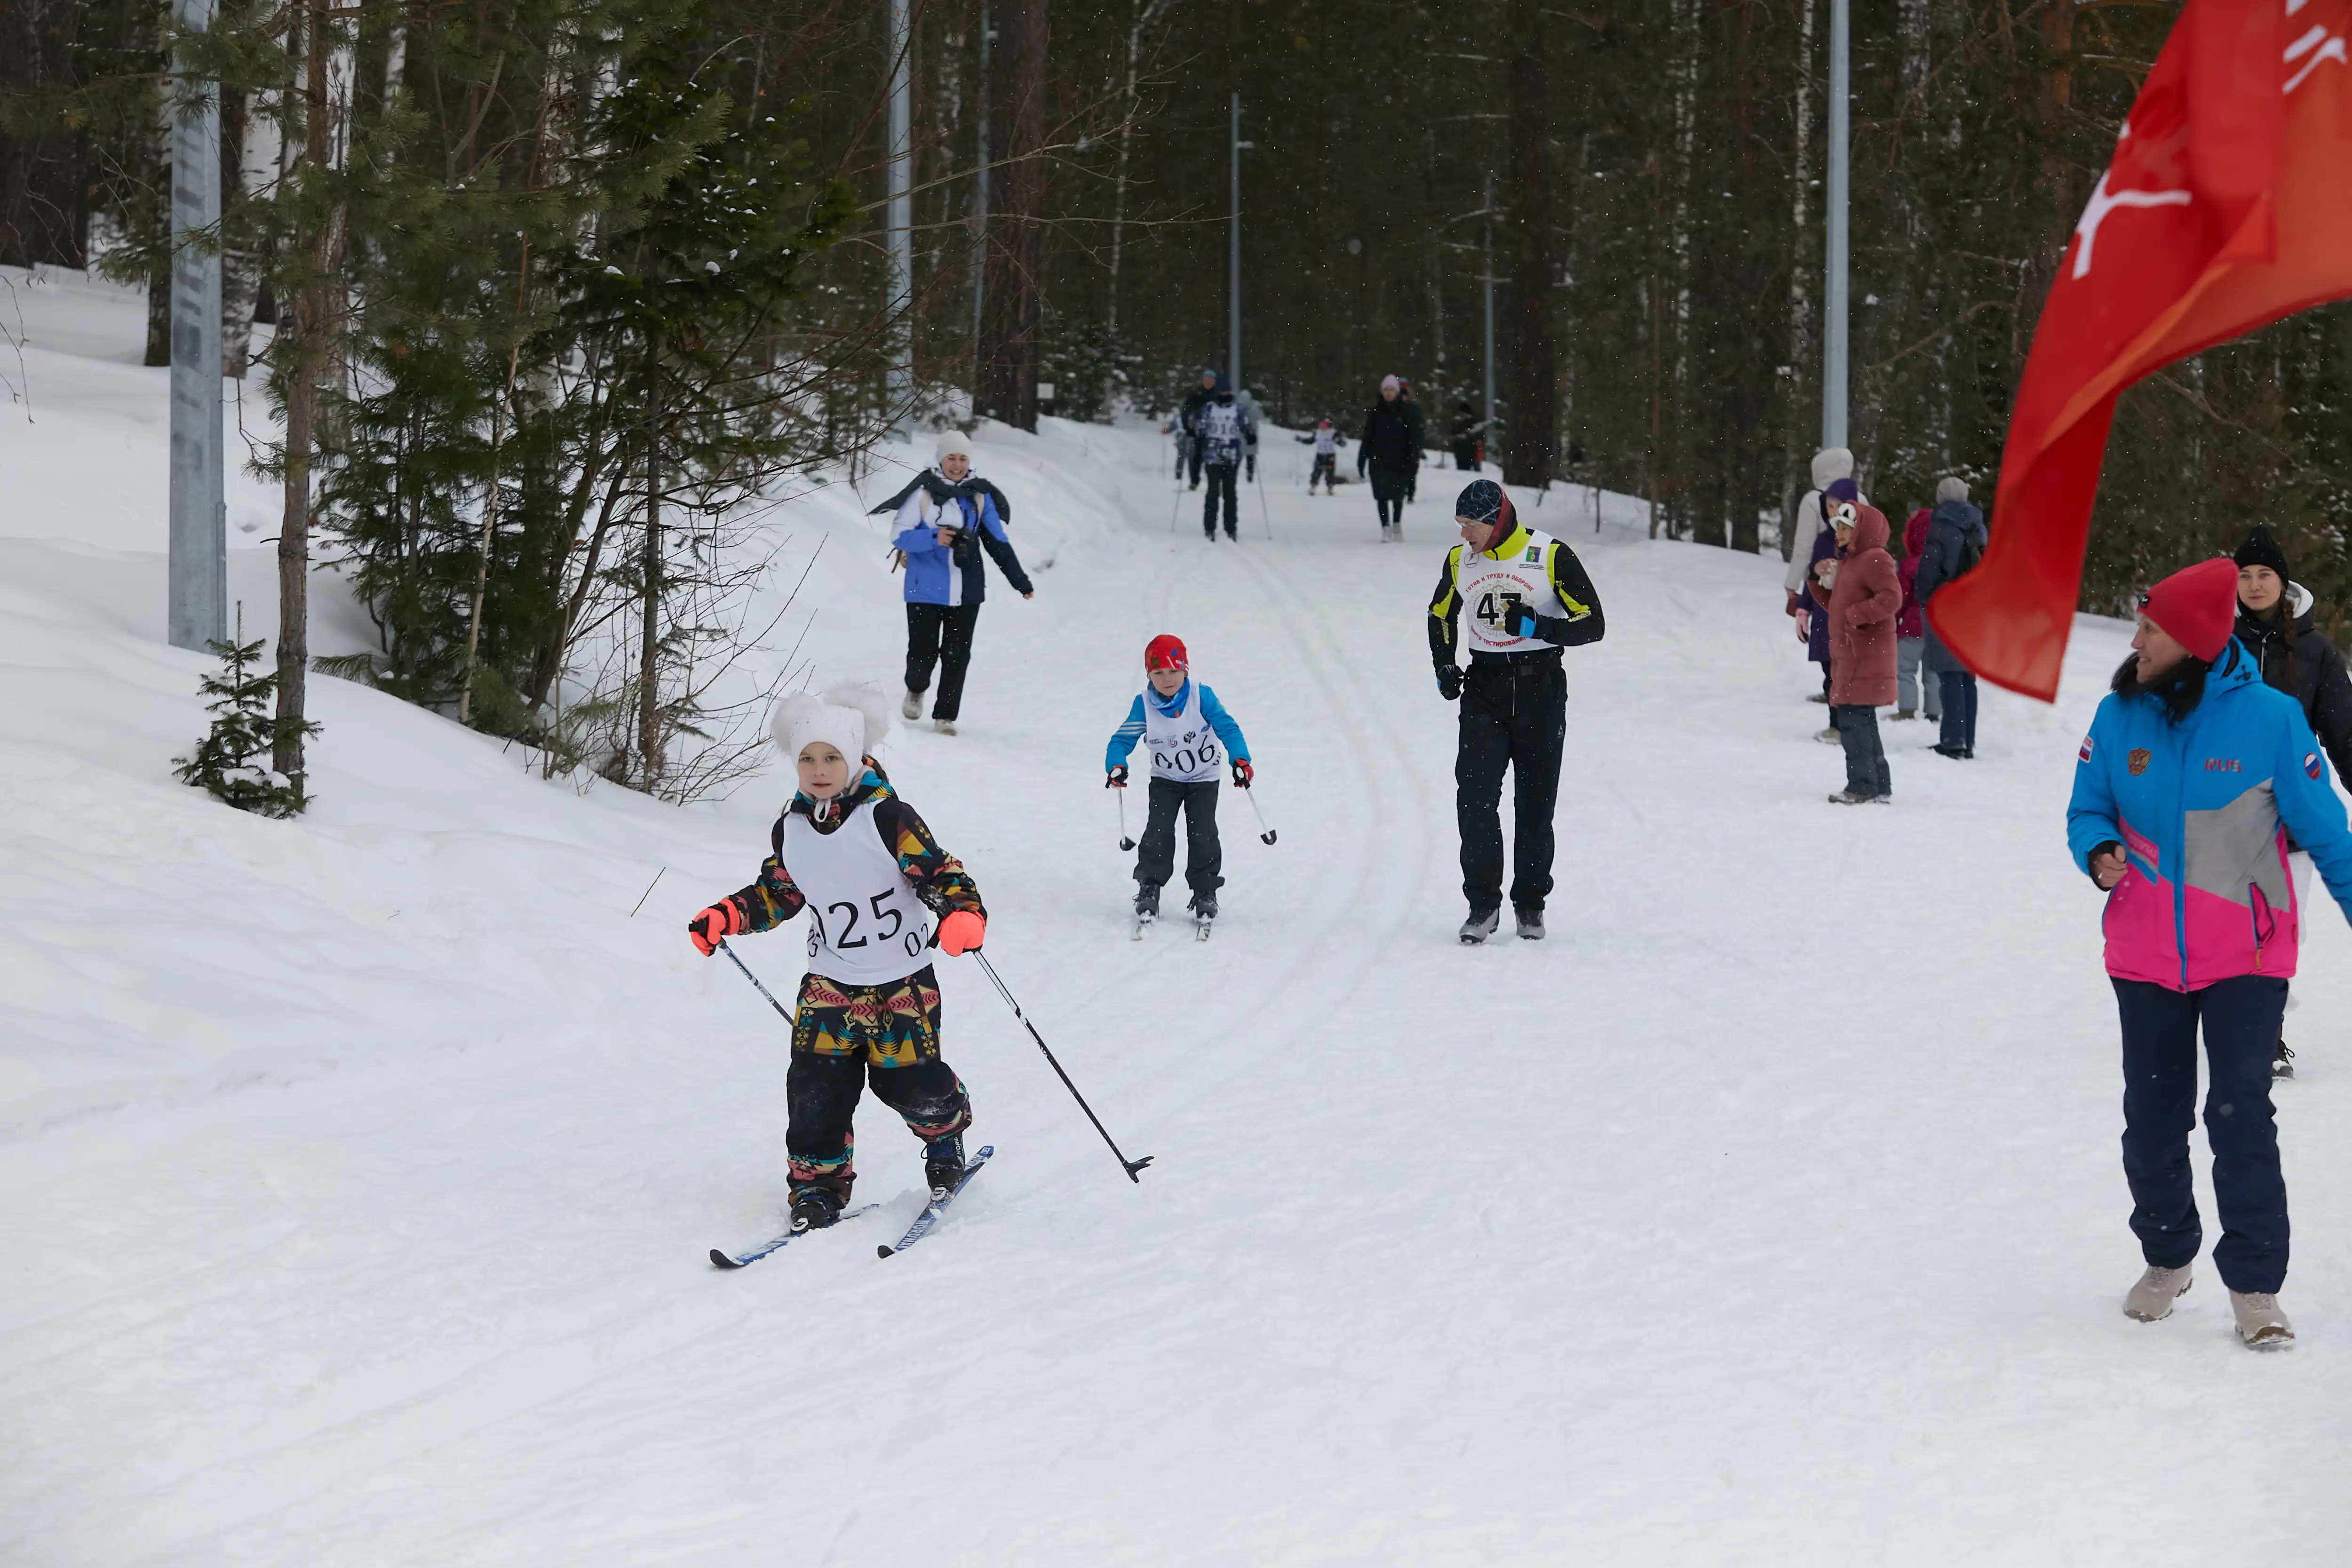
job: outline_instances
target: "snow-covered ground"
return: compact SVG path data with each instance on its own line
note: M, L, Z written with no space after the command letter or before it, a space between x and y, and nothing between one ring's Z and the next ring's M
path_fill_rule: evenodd
M735 1275L704 1260L781 1224L785 1032L733 969L694 953L681 922L757 869L782 775L689 809L537 779L495 743L373 691L319 679L313 813L290 825L241 817L169 777L200 729L199 658L162 646L163 373L139 369L136 300L6 273L24 331L0 441L0 1561L14 1564L1386 1564L2341 1563L2352 1399L2352 941L2323 915L2288 1025L2304 1072L2280 1097L2297 1229L2292 1355L2243 1352L2210 1269L2170 1322L2136 1325L2116 1306L2139 1266L2117 1160L2117 1052L2092 892L2063 853L2068 770L2123 629L2083 621L2055 710L1987 692L1974 766L1934 758L1926 725L1889 725L1896 804L1856 812L1823 804L1843 775L1781 612L1778 561L1643 539L1633 501L1554 494L1533 516L1584 550L1611 620L1607 642L1574 655L1550 940L1458 948L1450 710L1431 689L1422 625L1454 487L1430 473L1401 547L1380 547L1364 492L1308 500L1287 437L1274 437L1240 546L1206 545L1150 433L1052 424L1039 438L983 429L980 465L1013 493L1037 597L991 596L959 737L897 733L883 755L990 900L990 956L1126 1149L1157 1163L1130 1186L981 975L943 961L950 1049L999 1155L930 1241L887 1263L872 1252L915 1209L916 1147L877 1105L861 1115L861 1195L888 1209ZM1128 867L1099 754L1156 631L1175 631L1250 734L1278 846L1227 795L1225 917L1206 946L1172 927L1127 941ZM775 526L825 543L807 589L818 679L894 677L903 632L876 523L836 485L782 510ZM239 533L233 581L267 632L268 549ZM739 945L780 994L798 973L798 929ZM364 619L324 590L320 650L360 646ZM231 517L274 518L267 490L240 479Z

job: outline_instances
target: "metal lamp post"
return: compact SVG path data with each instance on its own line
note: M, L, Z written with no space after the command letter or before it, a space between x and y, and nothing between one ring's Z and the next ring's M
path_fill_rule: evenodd
M217 85L191 76L181 77L174 88L172 158L167 640L173 646L195 650L227 636L224 437L222 423L222 273L216 237L220 220L219 129ZM214 0L174 0L174 18L185 32L207 32L214 16Z

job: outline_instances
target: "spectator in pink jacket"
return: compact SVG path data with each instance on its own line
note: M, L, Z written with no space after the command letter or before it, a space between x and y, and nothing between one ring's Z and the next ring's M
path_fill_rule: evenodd
M1897 618L1896 665L1898 689L1896 721L1909 721L1917 717L1922 709L1919 676L1925 646L1924 613L1915 587L1932 513L1926 506L1914 506L1904 531L1903 557L1898 567L1903 604ZM1932 679L1926 683L1924 710L1928 720L1940 721L1940 682Z

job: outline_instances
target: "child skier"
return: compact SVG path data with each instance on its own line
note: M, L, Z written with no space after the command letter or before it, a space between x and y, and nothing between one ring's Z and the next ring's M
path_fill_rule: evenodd
M1218 910L1216 890L1222 884L1222 851L1214 819L1220 771L1228 757L1235 787L1251 788L1255 775L1244 734L1212 690L1190 679L1188 654L1180 639L1165 634L1151 638L1145 654L1149 686L1135 698L1126 719L1111 737L1106 753L1107 788L1128 787L1128 759L1139 737L1148 742L1151 761L1148 816L1136 866L1135 936L1158 917L1160 887L1174 874L1175 823L1180 808L1187 820L1187 877L1199 939L1205 940Z
M1339 435L1328 416L1319 419L1313 434L1297 437L1299 443L1312 443L1314 455L1307 490L1311 496L1318 480L1324 483L1328 494L1336 494L1336 458L1339 448L1345 445L1345 438Z
M940 994L929 955L932 946L952 957L982 947L986 915L976 889L958 860L944 851L866 752L888 724L887 700L869 686L786 698L776 710L772 735L797 767L799 789L771 834L772 851L755 882L698 913L687 928L697 947L709 957L726 935L769 931L809 910L808 968L797 997L787 1081L789 1177L793 1231L830 1226L840 1215L855 1181L853 1115L866 1081L923 1143L927 1182L936 1196L954 1187L965 1170L962 1134L972 1120L967 1090L940 1055Z

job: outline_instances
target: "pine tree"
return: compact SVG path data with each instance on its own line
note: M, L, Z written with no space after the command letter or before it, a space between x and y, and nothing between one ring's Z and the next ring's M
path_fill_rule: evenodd
M271 716L278 679L276 671L260 671L265 639L242 640L242 604L238 604L236 637L229 640L211 640L207 647L224 664L221 673L205 676L200 689L215 719L191 758L175 758L177 777L236 808L269 817L285 818L300 814L309 804L302 773L284 774L272 771L264 761L276 748L285 721ZM303 736L317 733L320 726L313 721L299 721Z

